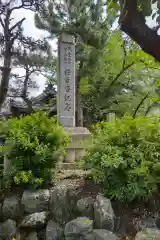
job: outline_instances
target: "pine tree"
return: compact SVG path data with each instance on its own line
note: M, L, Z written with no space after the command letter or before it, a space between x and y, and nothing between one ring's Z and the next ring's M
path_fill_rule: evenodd
M0 3L0 26L2 29L0 33L0 58L2 62L2 66L0 68L1 72L0 95L0 110L6 98L9 88L10 81L14 76L12 73L12 69L15 65L18 66L23 66L26 72L24 84L27 86L29 80L29 76L33 73L33 62L36 67L39 65L43 64L33 61L33 56L36 56L37 59L39 59L42 53L46 53L50 49L48 43L42 40L35 40L34 38L25 36L23 30L23 22L26 20L23 18L13 24L13 14L16 10L25 9L28 11L34 11L36 12L39 8L43 1L41 0L22 0L18 1L14 0L7 1L3 0ZM23 96L27 102L26 89L25 92L23 90ZM32 57L31 53L32 51Z
M83 74L86 73L88 63L93 65L96 64L96 57L92 59L94 50L102 49L106 43L107 37L108 21L107 17L103 14L105 9L103 0L96 1L92 0L83 0L79 1L69 0L60 1L48 0L43 6L40 10L35 16L35 22L37 27L44 30L48 31L50 38L58 37L62 33L67 33L75 36L76 42L76 58L77 72L76 77L77 95L76 93L77 101L77 107L76 105L77 113L77 126L83 126L83 108L80 91L79 93L80 80Z

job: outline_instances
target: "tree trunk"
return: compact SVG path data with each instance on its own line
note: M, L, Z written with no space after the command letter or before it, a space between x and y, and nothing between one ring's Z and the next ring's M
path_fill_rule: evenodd
M10 76L11 68L10 69L11 63L11 55L10 50L8 51L6 50L4 57L3 67L1 67L2 75L2 77L0 85L0 111L1 109L3 104L6 98L8 91L9 80Z
M26 72L25 73L25 77L23 85L22 96L23 99L27 105L28 109L27 108L28 112L28 113L32 113L33 110L32 105L32 101L28 98L27 93L28 87L28 83L31 73L29 70L29 67L27 63L25 67Z
M160 36L156 33L158 32L150 28L146 25L145 19L142 14L142 13L138 11L137 2L137 0L125 0L125 4L122 8L121 12L121 16L119 20L119 21L121 28L122 32L123 31L129 36L147 53L151 55L158 61L160 61Z
M83 127L83 111L82 100L81 93L80 95L79 91L77 91L76 96L76 126L81 127ZM77 90L79 90L78 88Z
M0 86L0 111L1 109L3 104L6 98L8 91L9 82L11 70L11 62L12 54L11 50L13 45L13 41L15 40L11 40L11 37L9 29L10 20L10 15L11 13L9 9L6 14L5 20L3 28L4 32L4 56L3 65L0 69L2 72L2 76Z
M27 111L28 113L32 113L33 112L32 101L27 98L23 98L23 99L27 105L27 109L28 107Z
M80 63L79 69L78 69L76 77L76 126L79 127L83 127L83 110L82 99L81 95L79 91L80 86L81 70L83 65L84 64Z

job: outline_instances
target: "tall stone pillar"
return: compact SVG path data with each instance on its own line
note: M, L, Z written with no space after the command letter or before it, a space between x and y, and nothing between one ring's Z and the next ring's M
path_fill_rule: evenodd
M76 97L75 67L76 66L75 61L75 40L73 36L65 34L62 34L59 39L58 48L58 69L59 67L58 76L58 81L57 86L58 84L57 99L57 106L58 118L59 122L65 129L69 134L71 141L67 149L67 154L64 159L64 162L69 163L74 162L80 159L84 154L86 144L84 144L89 136L90 136L90 132L86 128L80 127L76 127L75 123Z

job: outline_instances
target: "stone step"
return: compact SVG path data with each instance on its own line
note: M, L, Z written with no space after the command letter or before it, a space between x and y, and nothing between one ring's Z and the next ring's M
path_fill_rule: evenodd
M64 169L56 173L56 180L70 179L77 178L84 178L86 176L91 172L89 171L85 171L78 169L68 170L64 170Z
M78 164L76 162L66 163L62 162L64 163L59 163L57 167L58 170L74 170L79 169Z

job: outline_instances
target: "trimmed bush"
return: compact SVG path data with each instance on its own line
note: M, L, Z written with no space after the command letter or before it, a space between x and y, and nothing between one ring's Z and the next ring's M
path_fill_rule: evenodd
M19 185L23 184L27 187L37 188L47 184L51 183L53 177L53 173L52 169L54 169L61 155L64 155L64 150L68 141L68 137L61 126L59 126L54 118L49 118L47 114L43 112L37 112L30 115L24 117L16 118L12 118L6 121L3 133L6 139L5 144L3 148L3 152L6 152L9 163L10 162L11 166L9 175L14 183Z
M155 118L139 117L135 119L127 116L121 119L117 119L112 122L102 122L97 124L94 129L94 134L93 145L88 151L83 160L83 169L91 169L91 171L94 181L102 184L106 195L111 198L123 201L130 201L142 199L147 199L159 191L160 179L160 121Z

